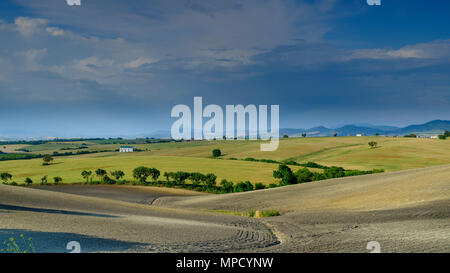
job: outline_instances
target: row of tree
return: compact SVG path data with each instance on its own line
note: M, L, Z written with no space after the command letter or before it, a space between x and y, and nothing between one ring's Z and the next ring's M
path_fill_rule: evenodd
M385 172L381 169L374 169L369 171L353 170L345 170L344 168L335 166L329 167L323 169L323 173L310 171L308 168L302 168L298 170L294 173L286 164L280 164L277 170L273 171L273 177L279 179L279 186L289 185L308 182L337 178L377 173ZM278 186L277 185L271 184L270 187Z
M112 171L108 174L106 170L102 169L98 169L94 171L84 170L81 174L86 181L86 183L93 184L123 184L127 183L147 185L173 187L183 188L214 193L221 193L242 192L261 189L265 189L267 187L262 183L253 184L249 181L235 183L224 179L217 185L217 176L212 173L205 174L198 172L187 172L183 171L171 172L164 172L163 175L166 180L159 180L161 173L158 169L141 166L134 169L132 173L136 181L132 182L122 180L125 175L124 171L118 170ZM98 181L93 180L94 175L98 177Z
M0 178L3 182L4 184L8 184L8 181L12 180L13 176L13 175L7 172L2 172L4 173L0 173ZM64 180L61 177L57 176L55 177L53 177L53 182L55 185L60 183ZM41 183L39 184L44 185L49 184L47 175L46 175L41 178ZM25 184L30 185L34 182L33 181L31 178L27 177L24 179ZM11 182L11 185L17 185L17 183L15 182Z

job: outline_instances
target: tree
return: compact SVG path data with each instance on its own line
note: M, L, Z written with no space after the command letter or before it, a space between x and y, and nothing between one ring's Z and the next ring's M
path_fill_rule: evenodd
M81 174L84 179L86 179L86 183L90 182L89 181L90 176L92 175L92 171L83 170Z
M298 183L309 182L313 181L314 179L314 174L310 170L306 168L302 168L302 169L297 170L296 174L297 180Z
M46 174L45 176L41 178L41 184L44 185L48 183L48 179L47 181L48 176Z
M289 137L286 133L285 135L284 133L283 138L289 138Z
M368 142L368 144L370 147L371 148L375 148L377 146L377 142L371 141L372 142Z
M295 184L297 183L297 179L290 168L285 164L280 164L278 168L278 170L274 170L273 173L273 177L276 178L281 178L280 185L286 185Z
M111 175L119 181L121 179L125 176L125 173L123 171L119 170L114 170L116 171L112 171L111 174Z
M58 183L62 182L63 179L62 178L57 176L58 177L53 177L54 183L54 184L58 184Z
M106 170L102 169L98 168L100 169L98 169L95 171L96 175L100 178L101 181L104 181L104 179L107 174Z
M45 155L43 158L43 165L50 165L53 160L53 157L49 155Z
M169 178L173 175L172 174L171 172L164 172L164 174L163 174L166 179L167 182L169 182Z
M308 135L306 133L302 133L302 137L306 137Z
M214 149L212 152L212 156L214 157L218 157L222 155L221 150L219 149Z
M150 174L153 180L156 182L160 175L160 171L159 170L155 168L151 168L150 170Z
M374 134L378 137L380 134L378 133Z
M28 186L29 185L33 183L32 179L28 177L26 177L25 182Z
M4 183L7 183L7 181L12 179L13 176L9 173L5 172L1 173L0 174L0 179L3 180Z
M142 183L146 183L147 178L151 175L151 171L150 168L144 167L145 166L141 166L136 168L133 170L133 177Z
M197 172L193 172L195 173L190 173L189 178L189 180L191 180L193 185L196 186L197 186L205 179L205 175L202 175L204 174Z
M336 136L339 134L335 133L333 135L334 137L338 137Z
M444 140L446 139L446 136L444 135L439 135L439 137L438 135L439 139Z
M446 137L450 137L450 131L446 130L444 133L445 138Z
M203 180L207 188L214 188L212 187L216 186L216 182L217 176L211 173L209 173L205 175L204 180Z
M222 192L229 193L233 192L233 182L229 181L225 180L227 179L222 179L221 183L220 184L222 187Z
M185 180L189 178L190 174L187 172L182 171L178 171L173 174L173 177L177 184L181 185L185 184Z

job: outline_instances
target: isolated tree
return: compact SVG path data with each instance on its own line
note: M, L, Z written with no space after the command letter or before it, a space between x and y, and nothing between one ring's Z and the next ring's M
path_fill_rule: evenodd
M100 169L98 169L95 171L96 175L100 178L101 181L104 181L104 179L107 174L106 170L102 169L98 168Z
M46 174L45 176L41 178L41 184L43 185L47 184L48 180L47 181L48 176Z
M111 175L119 181L121 179L125 176L125 173L123 171L119 170L114 170L116 171L112 171L111 174Z
M333 135L334 137L338 137L336 136L339 134L335 133Z
M377 146L377 142L371 141L372 142L368 142L368 144L370 147L371 148L375 148Z
M0 174L0 179L5 183L7 183L7 181L12 179L13 176L9 173L5 172L1 173Z
M151 169L147 167L141 166L136 168L133 171L133 177L142 183L146 183L147 178L151 175Z
M27 177L24 182L28 185L32 184L33 182L31 178Z
M381 134L377 133L374 135L378 136Z
M308 135L306 133L302 133L302 137L306 137Z
M45 165L50 165L53 160L53 157L49 155L45 155L43 158L44 163L42 164Z
M284 133L283 138L289 138L289 137L286 133L285 135Z
M86 183L90 182L89 181L90 176L92 175L92 171L83 170L81 174L84 179L86 179Z
M60 177L53 177L54 183L54 184L58 184L58 183L62 182L63 179Z
M222 155L221 150L219 149L214 149L212 152L212 156L214 157L218 157Z

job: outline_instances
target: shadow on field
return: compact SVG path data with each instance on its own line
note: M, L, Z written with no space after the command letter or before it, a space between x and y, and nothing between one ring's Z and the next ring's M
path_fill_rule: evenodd
M102 214L87 213L81 212L71 211L61 210L49 209L39 208L35 208L19 206L0 204L0 210L15 211L25 211L43 213L63 214L67 215L88 216L100 217L109 218L116 218L119 216L117 216Z
M133 242L128 242L110 239L106 239L72 233L46 232L31 231L19 229L0 229L0 249L4 249L4 252L7 252L4 242L14 238L21 251L33 252L29 239L30 237L32 240L32 245L37 253L68 253L72 251L72 248L66 249L68 243L74 241L78 242L80 245L80 253L95 252L119 252L132 251L147 245L145 244Z

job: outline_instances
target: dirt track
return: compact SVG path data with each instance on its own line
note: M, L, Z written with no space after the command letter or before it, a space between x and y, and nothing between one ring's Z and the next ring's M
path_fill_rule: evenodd
M83 252L122 251L181 252L224 252L228 251L267 252L368 252L366 246L369 241L380 242L382 252L450 252L450 165L421 169L331 180L238 194L189 196L184 192L121 187L83 190L74 186L72 194L36 189L0 185L0 241L13 236L18 238L21 233L34 239L37 250L43 252L66 252L65 244L70 241L80 241ZM246 211L250 209L278 209L283 216L260 219L235 216L205 211L215 210ZM58 191L72 192L70 186L62 186Z

